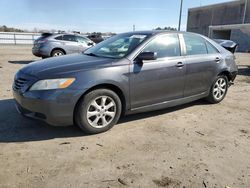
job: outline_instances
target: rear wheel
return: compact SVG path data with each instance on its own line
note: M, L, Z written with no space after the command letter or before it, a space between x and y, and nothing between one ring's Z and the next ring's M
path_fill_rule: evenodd
M84 96L82 100L79 103L76 110L75 117L76 123L84 132L92 134L95 134L107 131L115 125L119 119L121 114L121 111L122 107L120 99L117 95L117 94L110 90L106 89L99 89L92 91Z
M214 82L210 90L210 93L208 97L207 98L208 101L212 103L218 103L222 101L225 97L227 93L228 87L228 81L227 76L223 75L219 75Z
M55 57L65 55L65 53L61 50L53 50L52 53L52 57Z

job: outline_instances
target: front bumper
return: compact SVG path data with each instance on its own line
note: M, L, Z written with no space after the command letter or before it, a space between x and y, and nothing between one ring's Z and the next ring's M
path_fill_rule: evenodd
M81 96L82 92L79 92L75 90L63 89L65 90L59 90L37 91L29 91L22 94L17 91L13 90L13 95L16 102L16 106L18 111L25 116L37 119L42 120L51 125L60 126L64 126L73 125L74 113L74 109L77 102Z

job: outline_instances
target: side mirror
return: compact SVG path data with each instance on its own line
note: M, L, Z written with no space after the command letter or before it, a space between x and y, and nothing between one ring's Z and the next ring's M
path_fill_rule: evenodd
M137 57L137 59L141 61L146 60L156 60L157 58L157 53L155 52L144 52L140 53Z
M95 45L94 44L93 42L90 42L86 45L91 46Z

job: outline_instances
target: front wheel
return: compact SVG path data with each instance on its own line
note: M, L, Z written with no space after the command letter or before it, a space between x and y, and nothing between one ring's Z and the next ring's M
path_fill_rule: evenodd
M214 104L217 103L221 102L225 97L227 93L228 87L228 81L227 76L223 75L219 75L214 82L210 90L210 94L209 95L207 98L208 101Z
M78 126L85 132L91 134L95 134L107 131L108 130L114 126L118 121L120 117L122 107L120 99L117 95L117 94L110 90L106 89L99 89L92 91L85 95L79 103L76 110L75 117L75 121Z

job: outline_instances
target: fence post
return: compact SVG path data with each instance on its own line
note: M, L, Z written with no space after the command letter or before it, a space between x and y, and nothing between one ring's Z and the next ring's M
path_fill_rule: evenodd
M16 46L16 36L14 32L14 43Z

